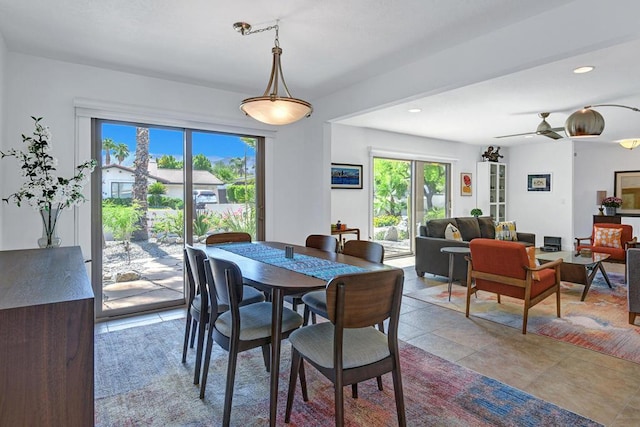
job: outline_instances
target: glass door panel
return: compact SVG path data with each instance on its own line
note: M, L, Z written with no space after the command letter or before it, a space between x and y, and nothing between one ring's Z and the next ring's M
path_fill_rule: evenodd
M184 303L183 261L184 223L184 176L183 161L184 131L180 129L168 129L125 123L98 122L102 152L101 174L102 184L102 199L100 216L102 225L102 245L100 257L92 257L100 260L99 265L94 265L100 277L101 289L96 315L100 317L125 314Z

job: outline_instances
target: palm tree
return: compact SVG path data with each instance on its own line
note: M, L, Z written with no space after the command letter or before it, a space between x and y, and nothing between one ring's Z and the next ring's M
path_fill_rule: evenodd
M130 153L130 151L128 145L124 143L120 143L115 146L114 150L114 154L117 160L118 160L118 164L121 165L124 160Z
M103 149L105 150L105 165L109 165L111 162L111 158L110 154L111 150L112 150L116 148L116 144L113 140L109 138L105 138L102 142Z
M149 158L149 128L136 127L136 150L134 164L134 184L132 190L132 197L139 207L141 215L137 225L136 229L132 234L132 240L148 240L147 220L148 204L147 199L148 183L147 179Z

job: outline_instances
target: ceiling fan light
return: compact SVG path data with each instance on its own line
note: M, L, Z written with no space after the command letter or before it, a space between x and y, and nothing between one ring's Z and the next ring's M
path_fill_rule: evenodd
M639 146L640 146L640 138L632 138L628 139L624 139L617 141L622 147L631 150Z
M602 132L605 124L603 116L595 110L588 108L590 109L582 109L575 112L568 117L565 123L565 131L568 136L572 138L586 138L599 136Z
M295 98L262 96L258 97L248 98L242 101L240 108L245 114L261 122L272 125L285 125L293 123L305 117L310 116L313 110L311 104L305 101Z

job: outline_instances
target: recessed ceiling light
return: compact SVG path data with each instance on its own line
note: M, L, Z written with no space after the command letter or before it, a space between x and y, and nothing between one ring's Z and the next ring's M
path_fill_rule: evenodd
M422 111L420 108L412 108L408 110L408 112L413 113L418 113Z
M581 74L591 72L596 67L592 66L583 66L576 68L572 71L576 74Z

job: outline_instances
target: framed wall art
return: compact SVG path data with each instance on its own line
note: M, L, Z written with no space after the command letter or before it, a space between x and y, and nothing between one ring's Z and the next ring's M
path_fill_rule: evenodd
M615 197L622 199L622 206L616 210L618 214L640 214L640 171L614 171L614 191Z
M460 195L463 196L472 196L473 190L473 186L472 188L473 183L472 178L472 173L461 172L460 177Z
M362 165L351 164L331 163L331 189L363 189L362 175L363 169Z
M545 174L527 174L527 191L544 192L551 192L551 176L550 172Z

